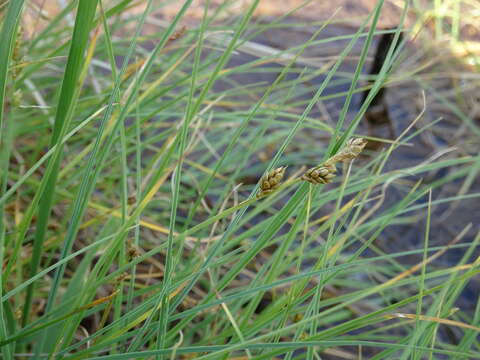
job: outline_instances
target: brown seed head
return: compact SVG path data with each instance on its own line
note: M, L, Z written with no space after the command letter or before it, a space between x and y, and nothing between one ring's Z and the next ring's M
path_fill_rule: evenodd
M303 314L299 313L297 313L294 315L293 322L297 323L295 322L297 322L301 321L303 318L304 317Z
M366 139L360 138L350 138L347 142L342 150L341 150L335 155L328 160L327 159L327 163L333 164L337 162L351 160L355 159L363 150L367 143Z
M325 164L321 166L311 168L305 172L301 178L303 180L309 182L313 184L325 184L330 183L335 176L336 169L333 164Z
M280 184L285 172L286 167L280 167L269 172L263 176L260 182L260 190L256 197L261 197L267 195L275 190Z
M174 41L183 36L187 29L186 25L183 25L181 28L170 36L168 41Z
M129 261L141 255L140 251L139 250L135 244L130 240L129 239L127 246L127 256Z
M345 151L349 153L349 154L353 154L355 157L359 155L363 150L368 142L365 139L361 138L353 138L349 140L348 140L345 147Z
M17 319L21 319L23 314L23 312L21 308L17 308L14 313L15 318Z

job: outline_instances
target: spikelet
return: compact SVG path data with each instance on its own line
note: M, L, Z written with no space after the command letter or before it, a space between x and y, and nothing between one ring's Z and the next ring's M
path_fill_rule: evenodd
M325 165L314 167L309 169L302 175L301 179L305 181L309 182L313 184L325 184L330 183L335 176L336 169L333 164L323 164Z
M127 257L128 261L130 261L137 257L139 257L141 254L139 250L132 240L130 239L127 244Z
M135 194L132 195L127 198L127 203L128 205L132 205L136 203L137 199Z
M14 313L15 318L17 319L21 319L23 315L23 312L21 308L17 308Z
M285 172L286 167L280 167L269 172L261 178L260 185L260 190L257 195L257 199L258 198L265 196L273 192L280 184Z
M335 176L336 168L335 163L343 161L350 161L357 157L362 151L367 143L366 139L360 138L353 138L348 140L344 147L335 155L330 158L324 163L322 165L311 168L305 172L301 178L303 180L315 184L325 184L330 183Z
M366 139L360 138L352 138L348 140L343 149L342 149L335 155L329 159L328 159L326 163L331 164L342 161L349 161L355 159L363 150L367 143Z
M183 25L180 29L171 35L168 40L170 43L170 41L174 41L183 36L187 29L186 25Z

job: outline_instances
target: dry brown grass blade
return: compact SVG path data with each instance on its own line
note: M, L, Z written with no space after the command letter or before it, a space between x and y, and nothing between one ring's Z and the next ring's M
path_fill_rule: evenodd
M96 300L90 303L79 308L79 310L86 310L109 301L115 297L119 292L119 290L118 289L113 292L113 293L109 295Z
M419 315L406 313L395 313L386 315L385 314L385 318L389 319L400 318L425 321L434 322L440 324L444 324L467 329L477 331L475 332L480 332L480 327L475 326L458 321L435 317L423 315Z

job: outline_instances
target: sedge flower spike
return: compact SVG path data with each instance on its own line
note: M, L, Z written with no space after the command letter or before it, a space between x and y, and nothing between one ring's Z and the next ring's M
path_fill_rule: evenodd
M257 196L258 198L262 197L271 193L278 188L283 178L286 168L287 167L279 167L269 172L262 177L260 183L260 190Z
M346 143L344 147L336 154L321 165L309 169L302 175L301 179L314 184L325 184L330 183L335 176L336 168L335 163L345 161L350 161L356 158L364 149L367 143L366 139L360 138L351 138Z
M309 169L305 172L301 178L303 180L309 182L313 184L325 184L330 183L335 176L336 169L333 164L325 164L325 165L314 167Z
M353 138L348 140L344 147L336 154L329 159L325 162L333 164L337 162L344 161L349 161L354 159L362 152L368 142L362 138Z

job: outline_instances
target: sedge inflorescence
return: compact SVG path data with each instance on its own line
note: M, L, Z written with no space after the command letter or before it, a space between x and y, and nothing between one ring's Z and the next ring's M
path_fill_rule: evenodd
M299 179L315 185L320 184L327 184L331 182L336 175L336 163L341 162L351 161L357 157L364 149L367 143L366 139L360 138L351 138L346 143L344 147L336 154L320 165L308 169ZM257 199L270 194L279 188L280 185L285 173L286 167L280 167L266 173L260 180L260 190L257 195Z
M262 197L271 193L278 188L283 178L286 168L287 167L279 167L269 172L263 176L260 182L260 190L256 197Z
M360 138L353 138L348 140L344 147L336 154L320 165L309 169L302 175L301 179L314 184L325 184L330 183L335 176L336 170L336 163L346 161L350 161L356 158L363 150L367 143L366 139Z

